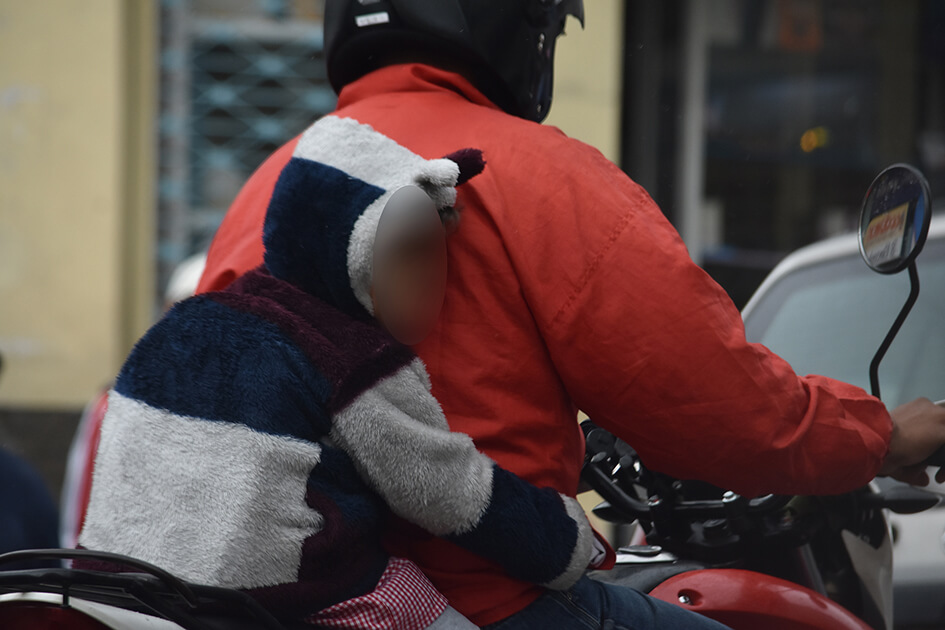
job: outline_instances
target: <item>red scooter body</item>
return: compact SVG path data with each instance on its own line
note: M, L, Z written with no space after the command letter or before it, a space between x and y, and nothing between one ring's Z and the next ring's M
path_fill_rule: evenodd
M826 597L797 584L756 572L736 569L707 569L684 573L668 579L650 592L651 596L704 615L737 630L871 630L868 626L847 610Z
M892 617L891 564L892 545L884 509L918 511L937 505L939 497L908 486L885 492L871 486L843 495L824 497L760 497L749 499L724 491L720 500L710 496L718 491L697 482L676 481L647 471L630 446L587 421L583 422L589 452L583 478L608 500L593 510L600 518L619 523L639 522L646 538L619 549L615 567L594 573L594 579L637 590L718 621L735 630L890 630ZM645 503L634 495L638 487L647 491L650 498Z

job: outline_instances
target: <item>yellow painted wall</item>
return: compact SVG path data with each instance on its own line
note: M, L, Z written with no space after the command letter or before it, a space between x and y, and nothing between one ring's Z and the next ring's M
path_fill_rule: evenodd
M573 18L569 18L564 36L557 43L554 99L547 123L558 127L571 136L593 145L615 163L619 157L619 129L620 121L624 2L620 0L593 0L585 3L585 29Z
M0 380L0 407L77 408L113 376L133 341L146 329L152 314L155 155L153 139L156 93L157 0L0 0L0 349L6 365ZM599 148L611 159L617 160L619 115L622 3L618 0L596 0L587 6L587 27L583 32L573 18L558 46L555 100L548 122Z
M0 380L0 406L53 409L80 407L113 376L134 337L143 332L150 316L153 215L153 128L156 25L154 3L147 0L0 0L0 351L6 360Z

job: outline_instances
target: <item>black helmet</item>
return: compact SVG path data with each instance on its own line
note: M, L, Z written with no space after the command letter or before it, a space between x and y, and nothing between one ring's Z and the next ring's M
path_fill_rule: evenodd
M420 60L459 70L500 107L511 114L536 121L544 120L551 105L555 40L562 33L567 15L574 15L583 23L583 0L327 0L325 12L325 50L329 80L336 91L374 69L393 63Z

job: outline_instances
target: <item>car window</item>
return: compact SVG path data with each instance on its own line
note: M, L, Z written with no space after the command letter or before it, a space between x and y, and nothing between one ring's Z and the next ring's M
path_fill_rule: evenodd
M787 360L798 374L821 374L869 389L869 363L910 291L907 273L885 277L869 270L856 254L801 269L787 275L765 292L746 319L746 331L749 341L762 343ZM918 301L883 361L880 371L881 394L887 405L894 406L920 396L937 400L945 398L945 239L929 242L918 262L921 291Z

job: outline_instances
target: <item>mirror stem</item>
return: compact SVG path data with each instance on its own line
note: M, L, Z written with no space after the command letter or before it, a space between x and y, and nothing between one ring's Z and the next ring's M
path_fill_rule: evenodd
M871 392L876 398L880 398L880 390L878 374L880 363L915 303L919 294L920 284L916 264L913 260L908 267L911 286L910 293L899 314L873 358L870 365L870 376Z

